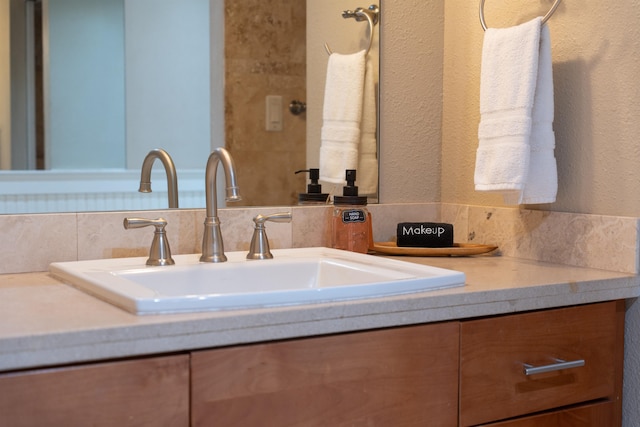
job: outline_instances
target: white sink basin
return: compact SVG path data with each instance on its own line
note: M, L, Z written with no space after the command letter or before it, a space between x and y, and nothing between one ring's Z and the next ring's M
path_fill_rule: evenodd
M385 258L326 248L273 249L274 260L245 260L246 252L227 252L228 261L224 263L199 263L199 254L179 255L173 257L176 263L172 266L150 267L145 265L146 258L128 258L52 263L49 271L63 281L97 297L136 314L145 314L253 308L376 297L446 288L465 285L465 273Z

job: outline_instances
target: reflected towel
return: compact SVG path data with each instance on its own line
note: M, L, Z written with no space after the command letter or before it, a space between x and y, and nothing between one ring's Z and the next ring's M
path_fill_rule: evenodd
M552 127L554 113L550 39L549 31L540 17L515 27L500 29L488 29L485 34L482 57L480 100L481 119L478 132L479 142L474 179L476 191L501 192L506 204L537 203L550 203L555 201L557 190L557 169L554 155L555 139Z
M323 111L323 125L321 131L320 164L320 180L331 183L340 184L345 182L345 170L358 168L358 146L360 142L360 125L362 114L364 77L365 73L365 50L353 54L345 55L337 53L331 54L328 62Z
M371 59L367 56L366 63L366 68L364 84L363 105L361 125L361 135L359 149L359 158L357 172L357 183L360 195L376 195L378 187L378 171L377 148L377 111L376 98L378 78L377 73L377 69L374 65Z

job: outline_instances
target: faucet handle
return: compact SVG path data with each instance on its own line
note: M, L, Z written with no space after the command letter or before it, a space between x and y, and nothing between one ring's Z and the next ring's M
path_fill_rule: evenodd
M273 257L272 253L270 252L268 238L266 234L265 222L270 221L283 223L292 221L292 216L291 212L282 212L268 215L262 215L260 214L253 218L254 224L254 231L250 245L249 253L246 258L250 260L267 259L272 259Z
M151 245L149 257L145 265L156 266L174 265L175 263L171 256L168 238L167 239L165 228L167 224L166 220L162 218L153 219L139 218L125 218L123 224L125 229L129 229L140 228L148 226L154 226L155 230L153 240Z

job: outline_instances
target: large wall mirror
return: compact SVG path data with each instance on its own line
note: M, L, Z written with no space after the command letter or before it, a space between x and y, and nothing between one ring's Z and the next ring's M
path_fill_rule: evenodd
M236 162L244 206L296 204L297 194L305 189L305 177L295 170L317 167L325 76L328 56L323 47L326 40L336 52L346 53L365 48L370 36L367 23L341 17L342 10L370 6L367 2L336 0L236 0L232 1L214 0L0 0L0 214L48 211L166 208L166 182L160 162L156 162L151 182L155 195L136 193L142 160L151 149L164 148L172 157L177 167L181 207L204 207L204 166L210 150L221 145L230 150ZM281 126L268 127L267 98L274 102L281 116ZM289 104L294 100L307 104L306 113L291 114ZM378 25L374 32L374 47L369 57L378 62Z

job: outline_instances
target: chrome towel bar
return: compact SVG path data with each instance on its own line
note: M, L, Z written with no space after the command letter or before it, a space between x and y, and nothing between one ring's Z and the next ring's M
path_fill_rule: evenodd
M484 6L485 0L480 0L479 7L479 15L480 21L482 28L486 31L488 27L487 27L484 16ZM562 0L555 0L551 8L545 16L543 17L542 21L543 25L553 14L559 5Z

